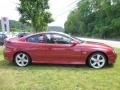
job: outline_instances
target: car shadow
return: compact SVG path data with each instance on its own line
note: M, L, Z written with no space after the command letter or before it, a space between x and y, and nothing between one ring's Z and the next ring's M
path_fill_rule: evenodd
M113 65L109 65L101 69L94 69L90 67L89 67L86 65L80 65L66 64L30 64L29 66L25 67L21 67L17 66L14 64L10 62L5 60L1 60L0 63L0 69L15 70L53 70L57 69L58 70L63 70L61 69L66 70L87 70L85 71L90 70L101 70L113 68Z

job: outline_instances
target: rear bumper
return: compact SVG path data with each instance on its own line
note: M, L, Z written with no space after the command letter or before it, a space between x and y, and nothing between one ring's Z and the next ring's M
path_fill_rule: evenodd
M13 52L14 51L8 50L4 48L3 52L4 58L4 59L9 61L12 62L13 60L13 54L14 56Z

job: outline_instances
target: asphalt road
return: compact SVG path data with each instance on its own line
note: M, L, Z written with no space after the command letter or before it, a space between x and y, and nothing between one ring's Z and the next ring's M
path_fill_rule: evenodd
M96 39L84 38L78 37L79 39L87 41L99 42L104 43L108 45L116 48L120 48L120 41L116 41L108 40Z

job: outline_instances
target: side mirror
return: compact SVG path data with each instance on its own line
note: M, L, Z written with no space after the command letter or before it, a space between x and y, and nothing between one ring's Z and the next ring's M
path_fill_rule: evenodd
M79 44L75 41L71 41L72 46L76 46L74 45Z

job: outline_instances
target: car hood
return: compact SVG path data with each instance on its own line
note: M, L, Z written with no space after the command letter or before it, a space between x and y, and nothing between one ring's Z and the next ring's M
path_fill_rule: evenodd
M81 45L85 46L90 47L102 48L106 48L113 49L112 47L103 43L97 42L86 41Z

